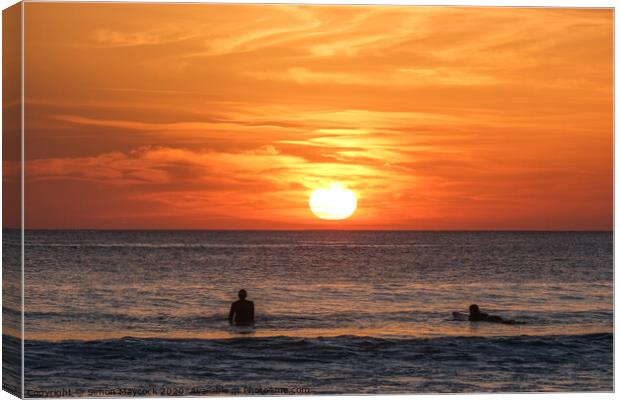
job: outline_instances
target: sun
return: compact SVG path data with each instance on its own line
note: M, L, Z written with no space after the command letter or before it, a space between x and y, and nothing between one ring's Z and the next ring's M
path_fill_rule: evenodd
M355 193L341 184L337 183L331 183L328 188L319 188L313 191L310 196L309 203L310 208L314 215L321 219L328 220L342 220L350 217L355 211L357 207L357 201Z

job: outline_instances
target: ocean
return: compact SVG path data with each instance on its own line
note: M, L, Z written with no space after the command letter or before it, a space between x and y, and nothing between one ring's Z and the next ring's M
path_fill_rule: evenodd
M472 232L258 231L25 231L25 388L32 397L50 390L64 396L254 394L531 392L536 391L613 391L613 234L609 232ZM256 306L256 330L250 334L239 334L227 324L228 309L242 287ZM464 312L474 302L484 311L518 320L524 324L510 325L452 320L452 311ZM18 330L19 326L4 327L5 353ZM20 313L5 304L5 315Z

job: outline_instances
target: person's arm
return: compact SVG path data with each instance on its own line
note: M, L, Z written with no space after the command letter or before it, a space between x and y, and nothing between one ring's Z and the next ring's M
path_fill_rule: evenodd
M254 304L252 301L250 309L250 318L253 323L254 321Z
M230 308L228 319L229 324L233 325L233 317L235 313L235 310L234 303L233 303Z

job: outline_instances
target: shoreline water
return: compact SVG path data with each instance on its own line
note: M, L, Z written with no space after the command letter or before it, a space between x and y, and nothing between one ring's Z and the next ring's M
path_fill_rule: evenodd
M148 339L124 338L119 340L47 342L26 341L26 383L29 390L58 390L59 378L64 388L93 389L164 387L185 388L223 385L229 387L308 387L311 394L362 393L427 393L539 391L610 391L613 387L613 335L609 333L583 335L521 336L503 337L446 337L415 339L391 339L356 336L343 336L327 338L294 338L282 336L267 338L243 337L219 340Z

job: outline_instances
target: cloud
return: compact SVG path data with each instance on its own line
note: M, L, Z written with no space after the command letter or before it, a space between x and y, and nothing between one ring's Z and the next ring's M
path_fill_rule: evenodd
M374 73L363 73L353 74L346 72L315 71L302 67L293 67L285 71L271 72L249 72L248 75L260 79L266 79L285 82L289 81L299 84L327 84L342 85L391 87L407 89L414 87L443 85L450 86L493 85L501 82L495 77L453 68L441 68L437 69L423 68L402 68Z
M115 47L151 46L184 41L196 37L196 35L184 33L182 29L172 29L168 28L159 28L156 30L144 31L128 32L116 30L102 29L96 29L92 32L92 36L95 42L100 45Z
M158 147L145 146L134 150L129 153L108 153L90 157L41 159L29 161L26 168L27 178L34 181L63 179L68 180L85 180L117 186L160 184L196 183L213 176L217 179L242 179L242 173L252 174L258 177L264 172L279 166L293 166L304 161L304 159L279 155L275 147L267 146L251 151L236 153L221 153L210 151L199 151L180 148Z

